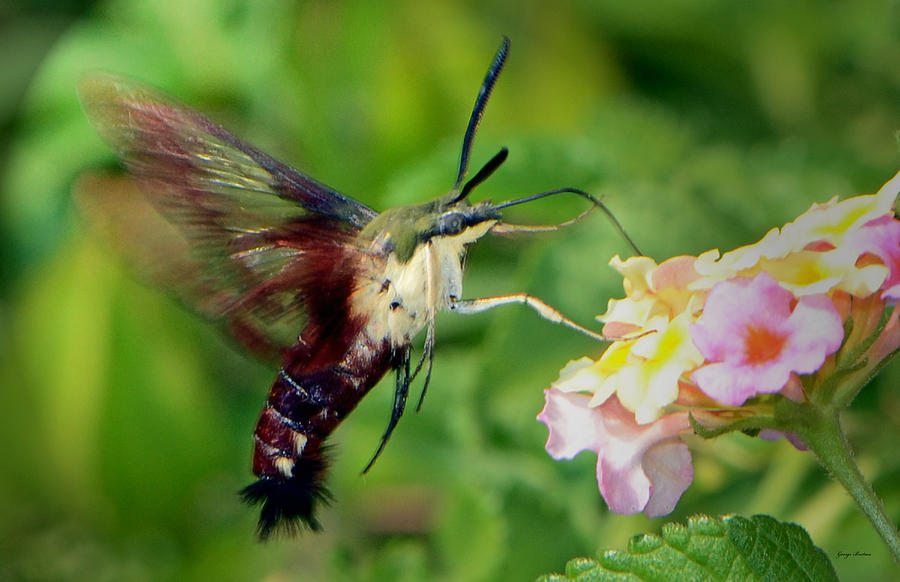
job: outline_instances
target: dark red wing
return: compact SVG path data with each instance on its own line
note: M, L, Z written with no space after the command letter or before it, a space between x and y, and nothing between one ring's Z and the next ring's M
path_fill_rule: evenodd
M309 318L311 305L334 293L335 300L346 299L348 278L367 252L358 246L356 233L377 214L373 210L284 165L242 141L203 116L137 83L106 74L86 77L79 86L80 97L91 122L122 158L134 179L88 176L76 185L76 195L87 216L117 242L144 275L173 292L204 316L222 322L230 333L257 355L274 359L294 343Z

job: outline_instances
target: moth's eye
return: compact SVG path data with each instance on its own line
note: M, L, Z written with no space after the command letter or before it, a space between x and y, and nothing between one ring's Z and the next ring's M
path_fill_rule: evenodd
M444 215L440 218L439 232L441 235L450 236L456 235L462 232L466 225L465 218L462 213L456 212L452 212Z

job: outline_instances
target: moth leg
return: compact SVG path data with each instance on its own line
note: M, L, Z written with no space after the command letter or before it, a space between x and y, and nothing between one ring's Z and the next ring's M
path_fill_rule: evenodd
M499 306L511 304L523 304L535 310L541 317L555 323L563 325L601 342L610 343L609 339L598 333L582 326L566 317L559 311L543 301L525 293L518 293L508 295L471 299L458 299L451 302L450 309L465 314L473 314L480 313Z
M410 367L411 358L409 350L405 351L401 364L397 370L394 400L390 420L377 450L362 472L363 474L368 471L382 452L405 409L410 385L425 365L426 374L421 393L417 404L416 411L420 411L432 372L435 340L435 317L437 310L439 286L436 278L440 276L438 260L429 241L426 248L427 258L425 265L426 271L425 283L426 287L427 310L426 314L427 322L427 332L422 355L411 374Z
M526 225L506 223L499 223L491 228L491 233L503 235L511 234L524 233L528 234L552 232L577 224L595 210L596 206L592 206L574 218L573 218L557 224L549 225Z
M426 337L422 356L412 376L413 378L417 376L423 365L427 360L426 375L416 408L417 414L421 409L429 383L433 366L435 338L435 323L438 301L440 269L438 258L429 240L426 250L427 254L425 266L426 270L425 285L426 283L427 325Z
M435 334L435 318L433 313L429 319L428 324L422 358L420 360L413 377L417 374L425 361L427 361L426 372L425 378L416 408L417 414L421 409L430 380L432 372L434 356Z
M394 399L390 419L384 434L376 451L361 473L363 474L367 473L384 449L390 437L405 409L409 389L412 379L410 372L410 355L407 349L402 357L402 361L397 369Z

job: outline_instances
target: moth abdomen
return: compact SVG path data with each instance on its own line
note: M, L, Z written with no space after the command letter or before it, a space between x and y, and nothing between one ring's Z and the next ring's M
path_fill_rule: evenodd
M295 460L292 466L292 474L290 478L262 477L241 491L241 498L249 504L262 504L257 530L260 540L266 540L279 528L292 535L303 526L315 531L322 528L315 516L316 506L322 502L326 503L332 498L322 483L327 469L327 460L321 447L315 456L305 456Z
M286 363L277 376L259 418L254 435L253 473L260 479L240 492L247 503L262 505L258 526L259 537L264 540L279 530L292 534L305 527L315 531L321 528L315 514L320 503L329 501L330 495L324 485L328 464L326 439L366 394L392 366L396 357L388 342L372 342L363 332L350 345L341 361L329 366L313 370L309 369L310 358L300 350L295 360Z
M262 505L258 525L259 539L268 539L278 528L291 535L303 527L318 531L321 526L315 516L315 511L320 502L326 502L331 498L324 485L328 464L323 445L324 438L317 435L310 425L311 418L321 410L321 406L298 400L295 391L279 376L261 413L254 436L253 472L260 479L241 491L241 497L248 503Z

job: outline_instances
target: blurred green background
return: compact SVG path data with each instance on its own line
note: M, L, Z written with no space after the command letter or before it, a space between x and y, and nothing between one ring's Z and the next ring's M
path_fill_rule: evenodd
M389 381L375 390L334 435L337 453L329 484L338 502L321 513L326 533L259 545L252 537L257 512L240 504L235 493L250 480L251 433L274 372L235 351L207 325L159 293L141 286L75 214L69 188L79 172L113 164L112 155L91 130L74 95L75 82L85 70L108 69L152 83L206 113L265 150L376 209L433 198L452 185L462 133L479 84L503 33L512 39L511 56L488 109L473 155L476 168L504 144L511 159L474 197L499 200L565 185L601 194L645 252L657 258L749 243L832 194L872 193L900 168L895 132L900 128L900 4L885 1L733 3L725 0L566 2L423 2L406 0L372 3L213 0L72 2L0 6L0 549L0 580L355 580L528 580L605 547L623 548L629 535L657 529L664 520L609 515L597 491L592 454L556 463L542 450L547 430L534 420L543 403L542 392L568 360L597 352L593 343L515 306L474 317L441 316L433 382L421 414L407 413L383 456L366 477L359 475L386 424L392 393ZM691 439L697 477L673 515L765 512L803 525L827 553L866 551L872 556L835 562L843 580L882 580L898 577L883 547L840 488L825 478L812 458L787 446L734 435L707 442ZM555 234L480 242L469 254L466 296L527 291L539 296L586 323L621 292L621 280L605 263L628 249L598 214L575 227ZM900 520L900 406L895 365L864 391L845 418L860 463L893 514ZM562 197L510 211L512 221L551 222L579 213L584 203Z

